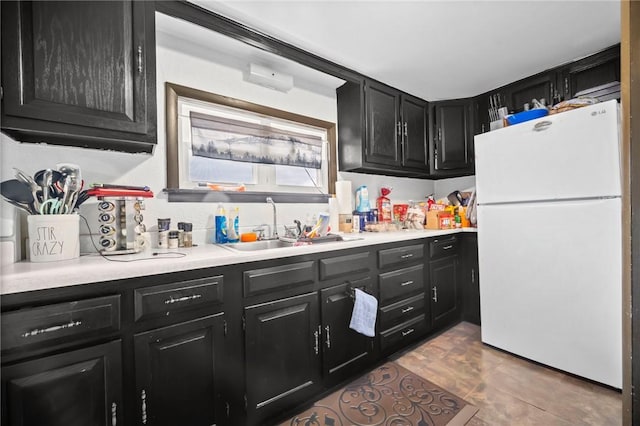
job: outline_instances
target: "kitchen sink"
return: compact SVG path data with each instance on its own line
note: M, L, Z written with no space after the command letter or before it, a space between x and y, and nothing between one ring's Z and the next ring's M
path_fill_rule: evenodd
M223 247L235 250L242 251L257 251L277 248L292 247L294 246L294 243L280 240L262 240L260 241L250 242L236 243L232 243L223 245Z
M252 242L230 243L221 246L233 250L247 252L266 250L280 248L292 247L296 246L296 241L292 239L291 240L276 239L272 240L263 240ZM349 236L345 237L338 235L332 235L331 238L325 237L321 237L310 240L301 240L302 246L306 242L310 242L313 244L350 241L359 240L363 238Z

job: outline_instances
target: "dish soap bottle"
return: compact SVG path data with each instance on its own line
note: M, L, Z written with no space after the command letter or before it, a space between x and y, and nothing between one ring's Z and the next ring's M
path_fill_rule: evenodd
M239 207L235 207L231 216L230 215L228 230L228 237L227 242L232 243L239 242Z
M219 244L228 243L227 232L227 220L226 213L224 207L222 203L220 203L217 208L215 216L215 243Z

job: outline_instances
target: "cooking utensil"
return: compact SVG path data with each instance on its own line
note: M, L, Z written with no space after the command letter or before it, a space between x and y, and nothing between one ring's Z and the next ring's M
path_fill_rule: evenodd
M28 184L16 179L12 179L0 183L0 192L5 199L13 205L22 209L31 214L36 214L36 210L34 204L34 196Z
M41 191L41 188L34 180L30 175L28 175L19 169L14 167L15 175L17 180L27 186L32 193L34 208L37 212L40 206L40 199L37 192Z

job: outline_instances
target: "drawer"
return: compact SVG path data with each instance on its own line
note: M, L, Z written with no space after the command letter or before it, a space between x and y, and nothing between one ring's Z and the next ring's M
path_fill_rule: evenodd
M423 291L422 293L386 306L380 307L379 329L386 329L394 325L408 320L417 315L424 314L425 306L425 295Z
M457 254L459 241L456 236L448 236L443 238L436 238L430 241L430 257L431 259L444 257Z
M1 341L3 351L26 345L68 338L76 338L91 334L95 335L108 333L120 329L120 295L102 297L79 300L33 308L29 308L3 313L1 317L1 328L2 332Z
M413 319L400 324L392 328L381 332L380 335L380 346L382 352L393 348L405 346L409 342L424 334L427 330L426 318L424 314L423 314Z
M379 286L380 302L382 306L387 302L402 298L414 293L424 291L423 283L424 277L424 266L421 264L410 267L382 274L379 275Z
M367 272L370 268L369 260L370 256L370 252L357 253L349 255L319 260L320 279L324 280L349 274L353 274L361 272Z
M223 275L183 281L137 289L134 292L135 321L146 320L151 317L164 316L177 312L222 303L223 299Z
M408 264L424 257L424 244L413 245L381 250L378 253L378 259L379 267L382 268L399 265Z
M245 271L243 274L243 287L244 297L247 297L274 290L296 285L303 286L309 284L313 284L315 279L315 261L306 261L274 267Z

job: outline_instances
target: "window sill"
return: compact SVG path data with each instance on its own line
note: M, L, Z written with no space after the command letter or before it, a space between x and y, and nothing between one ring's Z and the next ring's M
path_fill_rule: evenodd
M278 193L256 192L246 191L242 192L222 191L214 191L206 189L164 189L163 192L168 193L168 202L222 202L245 203L265 203L267 197L271 197L275 203L327 203L330 195L326 194L290 193Z

